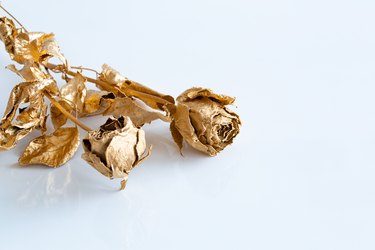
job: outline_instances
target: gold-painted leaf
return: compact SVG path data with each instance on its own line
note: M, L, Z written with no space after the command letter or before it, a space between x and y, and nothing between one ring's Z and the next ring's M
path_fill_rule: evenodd
M115 96L113 93L105 91L89 90L88 90L84 101L83 110L79 115L82 117L85 116L92 116L102 114L108 110L114 101Z
M150 123L156 119L160 119L164 121L169 121L168 117L167 117L162 114L158 112L153 112L149 111L142 107L133 100L127 97L121 98L116 98L111 106L103 115L108 115L110 114L116 117L122 116L126 116L130 117L135 126L139 127L144 125L146 123Z
M53 34L52 33L48 34L41 32L26 32L22 31L17 33L14 37L14 43L12 48L6 51L10 54L12 59L21 64L25 64L29 62L34 62L44 64L46 64L51 57L56 57L63 62L64 65L66 65L66 60L60 52L59 48Z
M51 104L50 109L51 118L52 124L53 124L55 129L57 129L61 127L66 124L68 118L58 109L55 105ZM72 108L65 100L61 100L57 102L69 112L72 112Z
M0 151L10 150L11 149L15 147L17 142L29 134L33 129L33 127L29 128L23 128L18 126L12 125L13 126L9 126L5 129L1 129L0 127Z
M42 81L24 82L17 85L12 89L8 102L7 106L2 119L0 123L0 128L4 128L8 127L11 123L15 115L20 104L30 102L30 105L37 108L42 108L43 104L44 104L43 99L42 91L47 90L51 92L57 91L56 82L51 79L46 79Z
M38 98L37 101L33 100L28 107L20 110L19 113L14 122L8 122L1 124L0 129L0 151L7 150L11 149L15 147L17 142L26 136L35 129L38 129L45 133L46 129L47 105L44 105L43 98Z
M18 70L15 65L12 64L5 67L15 73L21 77L27 82L40 81L48 78L48 77L40 68L38 64L34 63L26 62L22 69Z
M44 103L44 99L42 93L45 90L54 91L56 88L56 83L50 79L46 79L42 81L37 81L20 83L14 87L9 98L5 112L0 124L0 150L7 150L15 147L17 142L26 136L34 129L38 129L44 132L46 129L47 107ZM19 105L25 103L29 104L26 108L18 109Z
M23 103L27 102L29 99L30 94L34 92L32 89L32 83L20 83L13 88L9 97L7 106L0 124L2 128L9 126L15 115L17 111L18 106Z
M18 116L16 118L16 123L18 126L39 129L46 132L47 105L45 104L44 103L43 98L40 98L40 103L36 104L31 103L29 106L19 111L20 112Z
M45 135L38 137L31 141L19 159L20 166L21 165L40 164L49 166L55 168L62 165L68 161L72 157L76 151L79 145L79 133L77 127L70 127L68 128L60 128L56 130L50 135Z
M41 43L40 48L41 54L42 54L40 59L42 64L46 64L49 58L51 57L55 57L58 58L65 66L67 63L67 61L63 54L60 51L60 49L56 40L54 36L54 34L48 34L48 35L44 37L44 39Z
M60 98L68 103L72 108L78 112L82 112L86 95L86 88L85 84L86 80L80 73L78 73L64 85L62 87L60 91Z
M64 109L70 113L74 111L78 113L82 113L85 99L86 95L86 88L85 84L86 80L79 72L75 77L71 79L61 88L60 93L60 99L58 102ZM67 121L67 118L55 105L51 104L51 119L55 129L62 127Z
M102 67L102 71L98 78L103 81L104 81L116 86L124 93L128 96L132 96L137 98L141 100L146 104L152 108L157 109L164 111L163 106L169 103L175 103L173 96L165 95L149 88L137 82L130 80L123 76L117 71L105 63Z
M13 53L14 49L14 41L17 34L18 33L14 23L11 19L5 17L1 17L0 20L0 40L3 41L4 44L7 52L9 53Z

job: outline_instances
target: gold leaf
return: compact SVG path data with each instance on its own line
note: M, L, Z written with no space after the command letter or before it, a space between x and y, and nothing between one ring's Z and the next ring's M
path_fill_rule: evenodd
M60 128L56 130L50 135L44 135L36 138L30 142L21 156L19 160L20 165L41 164L56 168L57 167L62 165L68 161L72 157L76 151L79 145L79 133L77 127L71 127L67 128Z
M47 106L43 102L43 98L38 98L37 101L32 101L29 106L21 110L19 115L18 115L14 124L11 123L11 121L1 124L0 129L0 151L4 150L8 150L15 147L17 142L26 136L34 129L39 129L44 132L46 129L46 120Z
M61 127L66 124L67 120L67 118L55 105L51 104L50 108L51 120L53 124L55 129L57 129ZM61 100L57 102L65 109L69 112L72 112L72 108L65 100Z
M13 119L17 111L18 106L23 103L27 102L29 99L30 94L34 92L32 89L32 83L20 83L13 88L9 97L7 106L4 113L3 117L1 121L1 127L5 127L9 126L9 125Z
M163 106L167 103L174 103L174 98L168 95L165 95L155 91L137 82L130 80L123 76L117 71L105 63L102 67L102 71L98 78L101 80L107 82L118 87L122 91L129 96L135 97L141 100L150 107L164 111ZM157 100L161 98L161 102Z
M40 42L38 42L45 34L41 32L31 32L29 33L20 31L15 38L14 45L14 49L13 53L9 52L12 59L21 64L24 64L29 61L39 63L40 53L38 49L40 46Z
M16 118L17 121L19 126L39 129L43 131L46 131L46 127L47 109L47 105L45 105L43 100L41 97L40 102L41 103L35 104L31 103L28 107L20 111L20 113Z
M60 91L60 99L58 102L64 109L70 113L74 111L78 113L82 112L86 95L86 88L85 84L86 80L81 74L77 73L75 77L71 79L64 85L62 87ZM51 119L55 129L62 127L67 122L67 118L55 105L51 104Z
M7 51L12 59L21 64L32 63L36 62L37 63L46 64L51 57L56 57L63 62L64 65L66 65L66 60L60 52L59 48L53 34L52 33L48 34L41 32L27 32L15 30L7 41L5 37L3 40L6 46ZM3 25L5 31L7 27L8 28L6 32L3 32L4 36L9 34L9 30L11 30L11 25Z
M26 63L25 63L22 69L18 70L15 65L8 65L6 68L10 70L15 73L21 77L27 82L40 81L48 78L48 77L40 68L38 64L28 62Z
M47 90L53 92L57 90L55 81L50 79L46 79L42 81L24 82L17 85L12 89L5 112L0 124L0 128L4 128L10 125L17 111L17 109L20 104L30 102L33 106L39 107L43 104L43 100L42 91Z
M0 151L8 150L11 149L15 147L17 142L29 134L33 129L34 128L23 128L18 126L12 125L13 126L9 126L5 129L0 129Z
M86 95L86 88L85 84L86 80L80 73L78 73L64 85L62 87L60 91L60 98L65 101L75 110L78 112L82 112Z
M40 60L42 64L46 64L49 58L52 57L57 57L64 65L68 64L66 59L61 52L56 40L55 39L54 34L47 34L41 42L40 47L41 54L40 59Z
M34 128L41 130L44 134L47 130L47 125L46 127L47 117L48 117L47 112L48 106L44 104L42 110L41 108L41 112L39 114L39 122L37 126Z
M5 17L0 17L0 38L3 42L5 46L7 52L12 54L14 50L14 41L15 37L17 34L17 30L13 21L12 20Z
M133 100L127 97L121 98L115 98L113 103L109 109L103 115L108 115L110 114L116 117L122 116L126 116L130 117L135 126L139 127L144 125L146 123L150 123L156 119L160 119L164 121L169 121L168 117L167 117L162 114L158 112L152 112L147 110L139 105Z
M47 107L44 103L44 100L42 95L33 88L40 86L44 86L41 84L31 82L29 83L22 83L18 85L13 89L3 118L0 125L0 150L7 150L15 147L18 140L22 139L34 129L39 129L44 132L46 129ZM14 124L13 121L18 108L21 103L25 103L28 102L30 106L19 110L19 114L16 118Z
M105 91L89 90L88 89L84 103L83 108L83 112L79 114L81 118L82 117L87 116L92 116L102 114L108 110L114 101L115 96L113 93Z

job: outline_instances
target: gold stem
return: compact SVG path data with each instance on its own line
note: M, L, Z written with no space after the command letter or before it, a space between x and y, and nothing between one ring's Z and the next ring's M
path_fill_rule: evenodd
M118 89L111 85L105 82L82 75L87 81L94 83L109 91L116 93L120 92L119 91ZM74 76L78 75L78 73L68 70L63 69L65 68L60 68L59 65L56 65L51 63L47 63L46 67L51 70L54 71L64 72L65 73L69 75Z
M78 69L83 70L95 72L97 74L99 74L99 72L93 69L85 67L79 66L70 66L70 68L74 69Z
M20 28L23 28L25 32L28 32L26 29L14 16L2 6L1 1L0 4L0 8L4 11L15 21L22 27Z
M89 132L93 130L92 129L84 124L76 118L61 105L51 96L48 92L44 91L44 94L56 108L57 108L68 118L77 125L81 127L83 129Z
M103 81L85 76L82 76L89 82L94 83L100 86L104 89L114 93L119 93L123 94L127 96L132 96L137 97L141 99L142 97L151 99L158 103L159 103L163 105L169 104L173 104L172 103L166 100L159 97L128 88L124 89L120 89L104 81ZM58 65L53 65L55 64L47 63L46 67L52 70L56 70L61 72L65 72L67 74L72 76L76 76L78 73L68 70L60 69Z

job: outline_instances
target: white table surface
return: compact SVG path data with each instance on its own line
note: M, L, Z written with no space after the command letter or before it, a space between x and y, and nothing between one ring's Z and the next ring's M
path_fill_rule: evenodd
M22 168L17 165L17 160L29 138L23 141L13 150L0 153L0 248L5 250L20 249L113 249L195 249L318 250L375 249L375 97L375 2L363 0L351 1L327 0L304 1L288 0L206 0L174 1L170 0L78 1L17 0L1 2L31 31L55 32L63 52L73 65L81 65L99 69L102 63L108 63L130 78L175 96L191 86L204 86L237 97L235 111L241 115L243 128L235 143L215 158L209 158L186 147L184 157L180 156L170 137L167 124L160 122L145 126L147 141L154 145L153 155L138 168L131 172L126 190L118 193L119 181L109 181L80 159L81 149L66 166L56 169L37 166ZM21 80L9 71L1 69L0 110L4 110L10 89ZM6 53L0 49L1 68L11 63ZM105 118L88 122L92 126L100 124Z

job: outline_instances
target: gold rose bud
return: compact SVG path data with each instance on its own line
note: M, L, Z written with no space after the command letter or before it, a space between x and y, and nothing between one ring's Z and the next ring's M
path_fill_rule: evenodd
M239 116L230 110L225 106L233 103L235 99L228 96L215 94L212 90L197 87L186 90L177 99L177 105L175 113L173 115L174 118L170 126L172 135L176 143L181 151L183 139L194 148L211 156L214 156L222 150L228 145L231 144L239 132L241 123Z
M150 148L145 156L146 148L145 134L143 130L135 126L134 125L129 117L125 116L120 116L118 119L111 117L98 130L90 131L83 141L84 152L82 158L102 174L112 179L115 178L122 178L121 187L122 191L125 187L129 172L144 160L150 155L151 147Z

